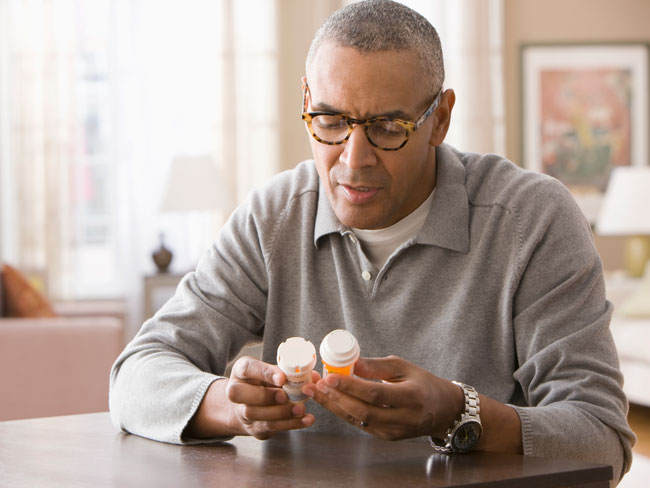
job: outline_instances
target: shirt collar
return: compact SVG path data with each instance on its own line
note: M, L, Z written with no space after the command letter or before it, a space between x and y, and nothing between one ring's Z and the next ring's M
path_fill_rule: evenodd
M347 231L351 231L351 229L344 225L339 221L330 204L327 195L326 190L319 178L319 183L318 204L314 232L314 243L316 247L318 244L318 240L323 236L332 233L339 233L343 234Z
M437 180L431 208L424 225L415 237L417 243L433 245L464 253L469 252L469 207L467 193L465 186L465 167L450 146L443 144L436 148ZM352 230L338 220L330 204L323 184L319 180L319 191L317 212L314 231L314 244L318 246L318 241L322 236L332 233L338 233L343 234Z

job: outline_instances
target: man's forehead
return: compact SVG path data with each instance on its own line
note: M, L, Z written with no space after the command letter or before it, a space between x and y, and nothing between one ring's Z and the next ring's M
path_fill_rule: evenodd
M334 68L344 69L348 68L353 70L357 68L365 69L370 68L382 72L388 71L397 67L401 73L418 74L421 70L420 60L416 49L409 49L369 51L363 51L353 47L345 46L329 41L322 44L317 50L307 68L307 75L316 70L321 71Z
M313 109L348 113L358 117L385 115L400 118L412 117L427 96L419 79L419 64L416 55L411 51L384 51L365 53L352 48L329 44L322 46L308 69L307 76Z

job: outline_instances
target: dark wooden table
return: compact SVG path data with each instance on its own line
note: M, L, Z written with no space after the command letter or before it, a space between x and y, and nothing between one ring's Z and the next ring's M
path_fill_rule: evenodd
M161 443L118 432L112 425L107 413L0 422L0 487L101 487L105 486L128 487L211 487L234 488L254 486L295 488L300 487L352 487L361 486L384 487L426 486L439 487L607 487L612 475L612 467L567 460L554 460L511 455L476 453L453 455L434 454L427 444L412 441L390 442L367 437L341 437L304 431L279 434L266 442L240 436L228 443L194 446L180 446Z

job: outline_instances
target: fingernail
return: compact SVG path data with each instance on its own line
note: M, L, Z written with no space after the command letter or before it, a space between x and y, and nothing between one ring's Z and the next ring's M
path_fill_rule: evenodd
M304 413L304 406L302 405L296 405L292 407L291 411L294 416L302 416Z
M320 391L324 394L327 394L329 390L327 386L322 382L319 382L316 387Z
M339 382L337 378L336 377L332 377L328 375L324 380L329 386L334 388L338 387Z
M282 404L287 402L288 399L285 393L281 390L282 391L278 391L275 396L276 403Z
M301 421L304 425L309 426L313 424L314 420L314 418L310 415L306 415L301 418Z
M306 389L302 391L303 394L311 398L315 397L314 396L314 392L310 389Z
M275 373L272 378L274 383L276 386L280 386L282 381L282 375L278 373Z

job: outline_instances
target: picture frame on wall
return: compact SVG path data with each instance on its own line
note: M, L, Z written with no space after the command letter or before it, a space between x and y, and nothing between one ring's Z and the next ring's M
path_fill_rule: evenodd
M611 171L616 166L649 164L650 109L648 67L649 48L647 43L622 43L618 44L528 44L521 47L522 125L522 162L526 168L551 175L567 186L590 223L595 224Z

